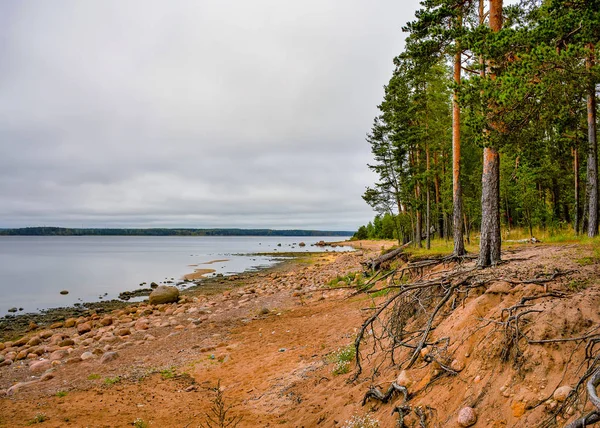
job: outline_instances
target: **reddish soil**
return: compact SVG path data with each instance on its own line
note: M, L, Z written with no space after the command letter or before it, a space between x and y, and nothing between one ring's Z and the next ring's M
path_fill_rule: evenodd
M28 385L18 383L39 379L40 373L31 373L29 366L33 359L48 358L48 354L17 361L0 369L0 427L24 427L40 413L46 415L45 427L130 427L138 417L156 427L197 427L204 423L215 397L212 388L220 381L225 402L232 407L227 414L242 417L239 427L288 426L292 427L341 426L354 415L371 414L384 427L395 426L398 417L391 410L403 400L395 396L393 403L383 404L371 400L361 407L362 397L372 384L386 389L401 370L386 362L372 375L381 353L364 362L364 371L357 381L351 384L353 364L348 373L333 374L336 350L351 345L362 323L387 296L373 299L350 288L332 289L326 284L338 275L362 270L359 263L372 254L363 242L363 251L350 254L330 253L308 263L290 264L273 273L258 273L234 289L218 295L189 297L187 302L150 308L142 304L129 311L115 312L113 326L101 328L100 318L79 321L93 324L92 332L77 335L75 327L56 329L74 339L75 345L63 346L70 353L53 366L48 379ZM518 365L500 358L503 347L502 310L517 303L522 297L558 292L565 296L542 298L531 302L531 309L540 311L524 316L523 329L531 339L571 338L597 332L600 325L600 264L591 247L528 245L503 254L508 263L478 272L499 278L473 290L442 310L429 340L449 337L448 351L460 369L457 375L440 374L440 367L421 359L406 373L414 382L409 388L411 409L422 408L429 426L457 427L457 412L466 405L477 409L477 427L531 427L553 417L560 427L589 408L584 394L555 416L554 411L562 405L551 397L557 386L574 386L590 363L585 358L585 340L535 345L519 342L524 354ZM101 364L99 355L84 361L74 358L94 349L119 353L115 360ZM556 270L571 271L545 284L518 283ZM431 279L458 267L451 264L435 266L422 274ZM123 328L131 331L108 345L96 339L116 332ZM406 418L407 426L419 426L415 411ZM414 318L409 326L422 328L423 319ZM472 261L458 268L471 269Z

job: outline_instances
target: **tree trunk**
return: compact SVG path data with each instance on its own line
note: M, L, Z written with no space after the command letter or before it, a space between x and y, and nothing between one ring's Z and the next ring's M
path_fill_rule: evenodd
M458 101L458 88L455 87L453 95L452 143L453 184L453 228L454 250L453 255L457 257L465 254L462 223L463 219L462 210L462 192L460 180L461 137L460 134L460 107ZM454 79L455 85L459 85L461 77L461 57L460 46L457 40L456 45L457 52L455 56L454 65Z
M574 222L574 226L575 234L578 235L580 230L580 226L579 221L580 221L579 188L579 168L578 149L576 146L573 150L573 158L574 180L574 195L575 199Z
M487 266L497 264L501 259L500 250L501 246L500 225L500 212L499 207L500 195L499 176L500 158L497 150L487 146L484 150L484 158L482 184L482 219L481 230L480 253L478 262L479 266Z
M430 156L428 144L426 143L426 187L426 248L428 251L431 247L431 236L430 229L431 231L430 209L430 189L429 180L430 160Z
M483 154L482 197L482 213L481 232L480 251L478 265L482 267L496 264L501 261L500 207L500 156L498 150L493 147L485 147ZM492 31L497 32L502 28L502 22L503 0L490 0L490 27ZM493 74L489 78L494 79Z
M588 155L587 178L588 206L588 237L595 237L598 233L598 161L597 157L596 110L595 85L592 84L588 90L587 101L588 133ZM594 66L594 56L593 45L589 45L590 54L587 60L587 66L589 70Z
M438 170L437 165L438 167L437 156L437 152L434 151L434 167L435 171L434 182L435 196L436 212L436 216L438 224L439 235L440 239L444 239L444 232L443 217L441 213L442 211L440 205L440 186Z

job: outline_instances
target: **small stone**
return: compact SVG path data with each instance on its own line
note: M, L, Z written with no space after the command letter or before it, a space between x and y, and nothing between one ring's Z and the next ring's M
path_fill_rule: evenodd
M47 381L53 378L54 378L53 370L52 368L48 370L40 377L41 382L42 381Z
M118 330L117 329L116 334L118 336L122 336L131 335L131 332L129 328L122 328Z
M73 346L75 343L73 339L67 338L68 339L64 339L58 343L58 346L62 347L69 346Z
M408 388L413 384L413 381L405 370L402 370L398 376L396 380L396 383L400 386L402 386Z
M49 358L50 358L51 361L56 361L61 359L67 356L68 354L68 352L62 348L51 353Z
M87 351L83 353L82 353L80 358L84 361L87 360L94 358L94 354L91 352Z
M519 418L522 417L525 412L526 408L526 403L522 401L516 401L511 404L512 413L515 418Z
M100 320L100 324L103 326L108 326L112 324L113 322L113 318L109 316L105 317Z
M465 364L463 361L456 359L454 359L451 363L450 368L453 370L457 372L461 372L465 368Z
M185 392L192 392L196 390L196 386L194 385L190 385L192 386L188 386L185 390Z
M92 327L90 323L89 322L85 322L77 325L77 330L80 335L84 334L92 330Z
M32 373L41 373L51 368L51 361L49 360L41 360L39 361L35 361L31 363L29 368Z
M565 385L556 389L553 395L554 400L558 402L564 402L569 395L572 391L571 387L567 385Z
M64 326L66 328L74 327L76 324L77 320L74 318L70 318L65 321Z
M71 364L78 363L82 361L81 357L77 356L69 358L64 362L67 364Z
M474 409L470 407L463 407L459 412L457 421L460 427L468 427L474 425L477 421L477 415Z
M100 363L103 364L114 360L118 358L119 354L116 352L105 352L100 359Z
M285 352L286 350L286 348L281 348L280 347L279 352Z
M41 338L37 336L35 336L31 338L27 343L28 346L36 346L40 344L41 342Z
M60 293L62 295L68 295L69 293L69 291L67 290L61 290Z
M63 322L56 322L52 324L51 324L49 328L52 329L56 329L61 328L65 325L64 324Z

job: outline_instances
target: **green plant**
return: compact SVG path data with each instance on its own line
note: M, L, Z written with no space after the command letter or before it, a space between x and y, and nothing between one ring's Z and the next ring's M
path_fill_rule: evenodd
M214 388L209 388L213 394L212 404L209 413L206 413L205 424L200 423L200 427L205 428L233 428L237 426L243 418L240 415L239 417L227 416L232 407L225 404L223 390L220 385L220 379Z
M354 360L355 356L355 348L353 344L352 344L345 347L339 348L335 353L330 356L330 362L334 363L334 367L331 372L335 375L347 374L350 370L350 363Z
M379 428L379 420L375 419L368 414L363 416L355 415L345 422L342 428Z
M86 378L89 380L93 380L100 379L101 376L99 374L93 373L91 374Z
M65 391L58 391L55 395L60 398L65 397L67 394L67 392Z
M134 420L133 425L136 428L147 428L149 427L149 423L140 418L136 418L138 419Z
M117 376L112 378L108 377L104 379L104 384L109 385L113 385L120 382L122 380L120 376Z
M43 413L37 413L34 418L27 423L27 425L30 425L42 423L48 420L49 419L47 415Z
M161 377L164 379L171 379L175 377L176 375L176 371L174 366L168 368L160 371Z

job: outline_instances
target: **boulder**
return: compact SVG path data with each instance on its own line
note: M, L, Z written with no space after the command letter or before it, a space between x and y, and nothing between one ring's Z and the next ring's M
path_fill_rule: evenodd
M179 297L179 291L176 287L170 286L159 286L149 295L149 303L154 305L155 304L173 303L178 301Z
M461 427L469 427L473 425L477 422L477 415L474 409L470 407L464 407L459 411L458 418L458 425Z
M92 352L87 351L81 354L81 360L85 361L96 357L94 355Z
M49 358L50 358L51 361L55 361L60 360L68 355L68 351L63 349L59 349L51 353Z
M64 324L64 327L68 328L73 327L76 325L77 320L74 318L70 318L66 320Z

